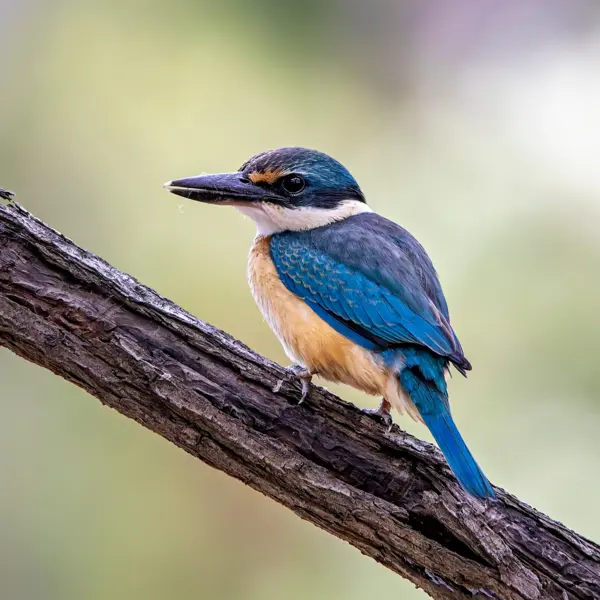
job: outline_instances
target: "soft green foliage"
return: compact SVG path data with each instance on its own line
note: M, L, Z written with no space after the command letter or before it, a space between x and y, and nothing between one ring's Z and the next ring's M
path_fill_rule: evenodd
M474 369L467 381L456 375L449 384L456 422L490 480L591 538L600 538L598 460L600 415L597 341L600 335L600 258L597 156L586 141L600 126L600 92L596 86L598 64L576 40L549 37L539 54L521 48L518 58L486 54L447 70L444 47L429 49L425 60L383 43L370 16L353 3L352 19L335 3L310 2L311 18L270 14L287 5L264 0L253 10L243 3L88 0L36 4L16 1L0 21L13 23L3 34L0 115L0 184L15 190L28 209L79 243L272 358L287 364L282 351L253 304L245 279L245 258L254 226L233 210L188 203L161 190L163 181L204 171L231 171L257 151L289 144L320 148L350 168L374 208L410 229L430 252L445 288L454 325ZM169 597L219 600L421 598L422 593L345 544L303 522L274 503L196 461L47 372L0 350L1 409L0 430L0 597L14 599L156 600ZM422 32L410 20L397 22L394 39L417 39ZM404 77L389 88L379 80L384 64L397 65ZM377 401L336 386L335 391L358 404L374 406ZM371 72L361 67L383 50L388 53ZM426 438L426 428L402 421L409 431ZM371 24L356 35L352 22Z

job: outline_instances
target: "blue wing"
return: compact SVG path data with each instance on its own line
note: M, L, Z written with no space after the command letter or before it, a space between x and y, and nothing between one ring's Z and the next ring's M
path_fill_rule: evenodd
M366 348L378 351L404 344L425 346L435 353L449 358L459 366L470 368L447 318L447 307L433 268L425 252L412 237L400 227L372 213L352 217L329 226L303 232L285 232L271 237L271 256L284 285L303 300L337 331Z

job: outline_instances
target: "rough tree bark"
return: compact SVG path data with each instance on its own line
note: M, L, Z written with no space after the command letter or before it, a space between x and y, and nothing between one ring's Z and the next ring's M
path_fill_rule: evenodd
M49 228L16 204L0 207L0 345L78 385L110 407L131 418L214 467L242 481L293 510L296 514L357 547L360 551L418 585L435 599L486 598L503 599L600 599L600 547L498 489L499 502L487 504L466 498L435 448L395 428L388 435L382 425L326 391L312 387L308 401L298 408L299 385L289 380L277 394L272 390L285 371L220 331L194 317Z

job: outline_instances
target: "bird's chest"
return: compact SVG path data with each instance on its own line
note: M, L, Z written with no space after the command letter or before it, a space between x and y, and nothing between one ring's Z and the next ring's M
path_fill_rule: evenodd
M323 338L323 325L327 325L299 298L290 292L281 281L271 257L268 237L256 237L250 251L248 265L248 278L253 296L263 316L283 345L286 352L291 359L301 364L310 361L313 353L312 344L306 339L317 334Z
M270 255L269 238L257 236L249 253L248 270L248 277L253 296L263 316L279 339L289 357L299 364L303 365L313 373L317 373L330 380L343 382L372 393L380 393L380 389L384 382L384 373L378 362L371 353L346 338L337 332L314 312L307 304L287 289L282 282Z

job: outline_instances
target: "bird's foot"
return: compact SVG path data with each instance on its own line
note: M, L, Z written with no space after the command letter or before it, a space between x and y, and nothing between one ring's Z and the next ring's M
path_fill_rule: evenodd
M291 379L300 381L302 391L300 400L297 404L302 404L307 397L309 392L309 387L313 374L301 365L296 364L286 368L289 373ZM283 384L288 378L278 381L273 390L274 394L280 391Z
M362 409L362 412L371 415L381 418L381 419L387 427L387 432L391 431L393 424L393 422L390 410L391 410L391 405L384 397L377 409Z

